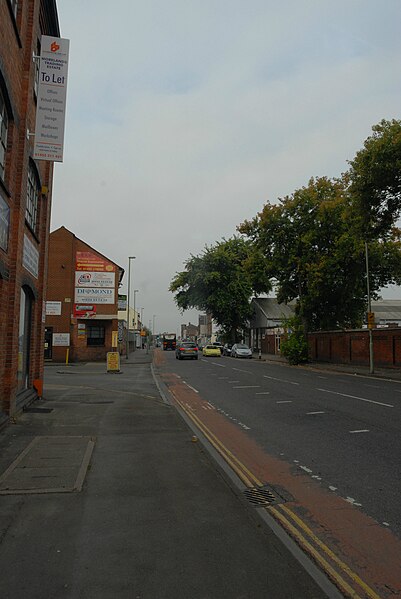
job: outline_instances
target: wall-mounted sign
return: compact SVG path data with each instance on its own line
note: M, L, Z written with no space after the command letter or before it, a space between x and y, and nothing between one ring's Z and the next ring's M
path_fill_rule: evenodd
M41 40L41 50L38 85L34 151L33 155L34 159L62 162L63 158L64 133L65 123L67 78L68 74L69 40L42 35Z
M127 310L127 295L119 294L118 297L118 309L119 311L123 311Z
M8 239L10 220L10 209L8 205L0 195L0 248L7 252L8 246Z
M61 315L61 310L62 302L60 301L46 301L46 315L49 316L54 315L56 316Z
M75 303L82 303L107 304L115 304L115 290L110 288L81 288L77 287L79 288L75 288Z
M115 265L110 262L106 259L92 252L76 251L76 271L99 272L115 272L116 268Z
M115 272L97 272L79 271L75 271L75 287L94 287L115 288Z
M64 347L69 347L70 345L70 333L53 333L52 344L53 346Z
M28 237L24 234L23 254L23 258L22 262L24 267L29 272L36 278L38 278L39 264L39 252L35 246Z
M74 310L73 314L74 318L91 318L95 316L96 314L96 305L84 304L74 304ZM79 324L78 327L80 326Z

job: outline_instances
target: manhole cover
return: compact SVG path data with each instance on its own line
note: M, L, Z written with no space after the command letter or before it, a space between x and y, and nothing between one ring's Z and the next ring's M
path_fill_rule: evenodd
M261 487L253 487L245 489L244 494L253 507L264 507L276 504L285 502L285 499L270 487L266 486Z
M37 436L32 441L0 477L0 495L30 494L39 493L60 493L81 491L95 443L94 438L83 436Z

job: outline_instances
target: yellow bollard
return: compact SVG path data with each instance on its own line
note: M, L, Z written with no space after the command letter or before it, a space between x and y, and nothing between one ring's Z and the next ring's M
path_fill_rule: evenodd
M66 358L65 362L67 366L68 365L69 357L69 348L67 348L66 351Z

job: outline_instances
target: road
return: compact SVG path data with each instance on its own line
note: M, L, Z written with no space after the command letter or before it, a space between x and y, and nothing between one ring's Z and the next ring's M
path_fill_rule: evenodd
M277 475L276 482L292 494L297 493L296 487L291 487L290 475L295 479L304 481L309 478L309 494L316 493L317 508L313 516L330 536L339 528L352 527L357 520L365 532L371 525L381 539L371 539L372 543L384 543L380 550L392 552L390 539L397 544L401 537L401 522L399 504L401 493L400 465L401 445L401 383L271 363L225 357L178 361L172 352L163 352L165 379L176 397L184 398L188 407L213 430L219 430L223 441L242 454L246 463L260 469L263 458L257 452L276 462L270 464L265 478L270 477L274 467L287 468L285 476ZM337 507L330 506L331 511L337 510L337 516L328 523L325 519L324 502L337 500ZM232 426L225 434L223 425L213 424L212 414L217 414ZM356 548L343 548L343 555L352 560L352 551ZM348 503L353 511L342 510ZM347 520L342 522L341 517L347 513ZM252 451L260 457L250 457ZM362 536L360 529L353 534ZM401 579L400 570L395 577ZM352 543L349 539L342 544Z

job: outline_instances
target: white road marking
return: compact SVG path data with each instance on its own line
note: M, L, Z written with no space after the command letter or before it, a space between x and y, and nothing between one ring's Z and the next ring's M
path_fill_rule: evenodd
M312 470L304 466L300 466L298 467L306 472L311 474L312 472Z
M185 381L182 382L185 384L185 385L196 393L198 394L200 392L198 391L193 387L190 385Z
M394 407L393 405L375 401L364 398L363 398L342 393L324 389L318 388L317 390L338 395L345 397L356 399L362 401L379 405L386 407L392 408Z
M337 490L337 487L331 486L331 485L327 488L329 488L329 490L333 491L333 492Z
M281 382L283 382L295 385L299 385L299 383L297 382L290 381L283 379L273 377L265 375L264 374L264 378L265 378L278 381Z
M225 380L223 379L227 379L230 377L223 376L225 377L218 377L218 379Z
M276 401L277 404L290 403L292 403L292 400L283 400L279 401Z
M382 387L375 385L371 385L365 384L364 386L371 388L379 389Z
M206 403L209 405L210 409L215 409L215 407L209 402Z
M231 368L236 371L245 373L249 374L252 372L243 370L236 368Z
M256 395L265 395L270 394L270 392L256 392Z
M228 383L230 383L235 384L241 382L237 380L233 380L235 381L228 381Z
M260 386L258 385L244 385L242 386L235 386L232 388L237 389L241 389L256 388L260 388Z
M312 412L308 412L307 415L323 414L325 414L325 412L323 411L314 411Z
M387 527L391 526L390 525L390 524L386 522L382 522L383 525Z
M316 378L323 379L327 380L328 377L320 376L319 376Z
M360 503L356 502L356 500L355 499L351 497L348 497L344 500L351 504L355 506L361 507L363 505Z
M175 376L180 379L181 379L181 376L177 374L174 373L174 377Z
M360 430L354 430L348 432L350 433L363 433L370 432L369 429L362 429Z

